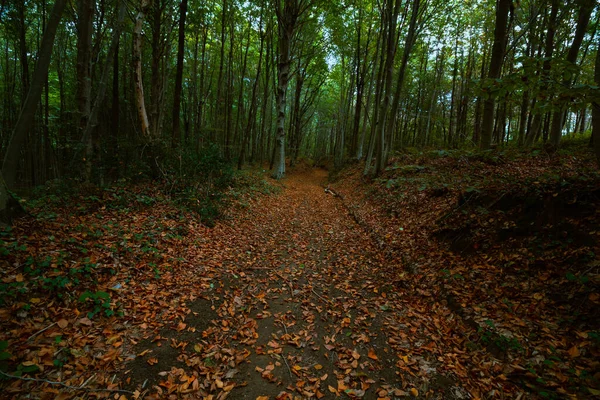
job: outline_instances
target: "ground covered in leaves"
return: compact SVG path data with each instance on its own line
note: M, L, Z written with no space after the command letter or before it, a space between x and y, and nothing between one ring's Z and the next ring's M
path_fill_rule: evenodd
M430 318L442 339L436 342L441 367L451 371L474 395L489 398L503 395L512 398L598 398L600 394L600 202L600 178L597 167L588 148L575 144L552 156L539 149L530 154L498 151L480 153L436 151L398 156L380 177L373 181L363 180L361 167L347 169L331 189L341 197L351 213L392 262L399 262L395 276L388 281L414 305L421 304L421 314ZM461 321L448 319L449 311Z
M478 155L439 153L399 157L378 181L364 181L358 168L350 168L330 187L324 170L299 168L280 183L248 180L256 190L230 193L238 204L211 229L200 223L196 215L176 208L162 192L114 188L38 209L35 218L20 219L11 230L2 232L0 363L0 389L6 398L193 398L274 399L345 398L390 399L410 397L435 399L593 397L599 393L598 236L598 176L588 160L569 155L503 159L498 153Z

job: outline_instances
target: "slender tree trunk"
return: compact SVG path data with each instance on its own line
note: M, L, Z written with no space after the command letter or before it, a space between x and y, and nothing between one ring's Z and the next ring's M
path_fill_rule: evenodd
M183 75L184 52L185 48L185 25L187 10L188 0L181 0L180 7L179 27L178 38L178 44L177 61L174 94L174 99L172 115L173 124L172 131L172 139L171 141L172 147L176 147L180 140L180 110Z
M279 0L277 0L275 10L277 15L279 36L278 82L277 85L277 124L273 178L280 179L284 177L285 173L285 120L286 96L289 79L290 62L292 39L298 27L298 20L300 16L310 8L312 4L311 0L284 0L283 9Z
M241 170L244 162L249 141L252 135L252 127L254 126L256 118L256 111L257 93L258 85L260 80L262 65L263 54L265 34L262 33L262 14L259 26L260 38L259 56L256 74L252 89L251 100L245 132L238 162L238 170Z
M542 84L540 88L540 92L545 94L547 90L548 86L546 82L549 77L551 66L550 59L551 61L554 49L554 40L556 28L559 4L558 0L552 0L550 13L544 46L544 59L542 74ZM525 143L527 147L533 145L539 136L544 116L543 113L537 113L533 118L526 137ZM534 97L534 103L536 100Z
M496 21L494 33L494 42L492 48L488 78L493 79L500 79L506 44L508 16L512 1L510 0L498 0L496 6ZM484 102L483 109L480 149L489 149L491 144L494 122L494 115L495 101L494 96L488 93L488 96Z
M241 126L240 120L243 119L244 109L244 98L245 78L247 70L248 58L248 54L250 46L250 28L251 23L249 22L248 30L248 34L246 46L243 57L241 74L240 75L240 79L237 106L236 119L234 129L235 133L233 136L233 143L237 143L237 137L240 136ZM241 133L242 139L242 147L245 142L245 137L244 132Z
M284 33L280 38L279 43L278 83L277 92L277 118L276 145L274 165L273 178L280 179L284 177L285 173L285 119L286 97L289 75L289 71L290 63L289 59L290 55L290 48L291 34Z
M581 0L579 14L574 36L573 41L567 55L566 60L569 64L576 64L579 51L580 48L589 23L590 17L594 7L594 1L590 0ZM564 117L567 109L567 105L562 105L559 109L554 112L550 130L550 143L552 147L557 148L560 142L564 121ZM563 86L570 87L573 79L570 77L563 80Z
M120 110L119 87L119 56L118 51L120 42L120 38L117 44L116 49L116 53L113 59L113 70L112 93L111 110L112 124L111 128L113 136L113 140L112 140L115 152L118 151L118 136L119 132Z
M592 105L592 133L594 149L596 156L598 165L600 168L600 102L594 102ZM600 41L599 39L597 53L595 61L595 68L594 79L597 86L600 86Z
M113 29L113 34L103 69L100 79L96 96L86 125L84 129L81 141L84 143L90 143L93 129L97 126L99 111L104 101L108 80L109 72L113 65L113 58L117 51L124 18L126 11L125 3L121 0L119 0L120 4L118 14L118 18L116 26ZM91 162L86 162L86 177L89 179L91 168Z
M142 78L142 26L146 11L150 0L141 0L141 6L135 20L133 40L133 48L134 75L136 104L137 110L141 125L141 130L144 137L149 138L150 136L150 129L148 117L145 104L143 83Z
M19 57L21 68L22 91L21 106L22 106L26 99L30 84L28 52L26 35L27 31L27 25L25 19L25 2L16 1L18 15L19 17L17 22L18 26L19 44Z
M91 134L88 138L83 135L85 128L89 121L91 109L91 83L92 79L91 72L92 43L94 8L95 1L91 0L79 0L78 3L77 37L78 35L77 46L77 94L76 94L78 110L78 121L80 137L84 137L87 139L82 143L85 147L85 155L84 159L85 169L85 180L89 182L91 170L91 164L93 156L93 146Z
M216 112L214 116L213 128L210 135L210 141L216 144L216 128L222 129L225 124L225 101L223 98L223 89L225 58L226 35L227 27L227 22L228 0L223 0L222 2L221 22L220 41L220 46L219 69L218 73L216 97L215 102Z
M415 43L417 38L417 26L419 18L419 14L423 11L422 9L420 0L413 0L412 2L411 17L405 42L400 66L397 77L394 97L391 109L389 126L385 129L389 131L390 138L396 128L396 123L398 112L399 104L409 60ZM387 163L387 159L389 152L385 152L378 168L378 173L383 167ZM388 145L391 149L392 142Z
M17 172L22 146L33 123L40 98L48 73L56 32L59 24L66 4L66 0L55 0L53 8L45 31L43 35L35 71L29 89L28 93L13 132L4 157L2 168L2 172L7 188L13 188L16 182ZM4 211L0 207L0 212Z

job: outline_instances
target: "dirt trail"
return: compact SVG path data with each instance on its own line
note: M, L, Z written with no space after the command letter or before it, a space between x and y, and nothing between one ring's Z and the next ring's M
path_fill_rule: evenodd
M429 343L442 340L434 325L421 317L435 303L418 301L405 295L399 285L402 268L388 260L348 212L341 200L325 190L326 171L311 170L291 175L282 182L284 188L281 193L259 199L228 223L218 225L204 240L208 246L190 250L190 256L199 267L197 276L204 274L202 265L211 260L220 266L218 274L202 281L208 293L188 306L191 311L185 321L186 331L167 330L158 335L165 339L174 338L176 343L186 340L179 348L170 347L171 355L163 353L156 371L169 367L176 382L178 372L171 366L181 364L180 377L186 365L199 368L206 382L214 381L210 388L223 390L216 398L252 399L341 398L389 399L407 396L429 398L466 398L464 390L454 385L455 378L445 375L436 358L437 347ZM139 358L132 363L133 384L149 379L150 385L159 383L160 377L149 377L145 359Z

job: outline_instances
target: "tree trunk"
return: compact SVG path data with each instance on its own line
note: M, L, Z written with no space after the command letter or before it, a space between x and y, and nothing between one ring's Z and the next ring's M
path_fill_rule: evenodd
M125 3L119 0L120 4L118 14L118 18L116 26L113 29L113 34L110 47L107 53L107 55L98 87L98 90L86 125L84 129L81 141L85 144L92 143L92 131L97 125L99 111L104 101L108 79L109 72L112 67L114 67L113 60L117 51L124 18L126 11ZM91 169L91 159L86 159L86 177L89 181Z
M600 102L594 102L592 105L592 129L593 143L598 165L600 168ZM597 53L595 61L595 70L594 77L596 85L599 86L600 84L600 41L599 39Z
M591 14L594 7L594 1L590 0L582 0L579 12L578 20L573 41L567 55L566 60L569 64L576 64L579 51L588 26ZM564 121L564 117L567 109L567 105L562 105L559 109L554 112L550 130L550 143L552 147L556 149L560 142ZM573 80L569 77L563 80L563 86L570 87Z
M279 40L278 76L277 93L277 124L275 148L274 168L272 175L274 179L282 179L285 174L285 118L286 96L289 79L291 45L292 39L298 27L298 20L301 15L310 8L312 4L311 0L285 0L282 8L280 1L276 0L276 10L278 24Z
M85 147L85 178L87 182L90 178L91 162L93 152L93 148L91 135L87 138L83 134L90 117L91 105L91 71L92 43L94 8L95 2L91 0L79 0L77 12L77 62L76 66L77 78L77 89L76 94L78 113L78 124L80 136L86 139L83 144Z
M44 84L47 78L48 70L51 58L56 32L66 4L66 0L55 0L53 8L45 31L43 35L35 71L27 95L6 151L2 167L2 173L7 187L12 188L16 182L17 172L22 146L26 138L28 132L33 122Z
M248 143L252 135L252 127L254 126L256 117L257 90L260 79L262 64L265 34L262 31L262 13L259 26L260 38L259 56L256 74L252 89L251 100L245 132L238 162L238 170L241 170L244 163L248 145Z
M277 116L276 145L273 178L278 179L282 179L285 174L285 119L286 97L289 75L290 59L290 45L291 35L285 33L280 36L279 45L278 82L277 93Z
M407 34L405 41L400 67L398 73L395 90L393 102L389 118L389 126L385 127L389 134L390 139L396 128L396 123L400 99L404 83L407 68L411 53L417 38L417 24L419 19L419 15L422 11L420 0L413 0L411 12L411 17ZM377 173L379 173L387 161L388 152L384 152L382 161L378 165L378 169ZM391 150L392 143L389 143L389 146Z
M133 50L134 74L136 105L139 118L140 119L142 135L147 138L149 138L150 130L149 122L145 104L142 76L142 27L145 16L146 10L149 4L149 0L141 0L141 7L136 17L133 35L134 48Z
M174 99L172 117L173 122L171 143L173 148L180 142L180 110L183 74L183 68L185 44L185 25L187 10L188 0L181 0L180 7L179 29L178 36L178 47L177 58L176 75L174 93Z
M498 0L496 6L496 20L494 34L494 43L493 43L488 76L489 79L500 79L506 44L508 16L512 1L510 0ZM481 128L481 136L480 149L489 149L491 145L494 122L494 116L495 100L492 94L488 93L488 98L485 99L483 106L483 112Z

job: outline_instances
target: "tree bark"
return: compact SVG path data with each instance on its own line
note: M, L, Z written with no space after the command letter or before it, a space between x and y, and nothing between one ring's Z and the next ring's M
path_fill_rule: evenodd
M496 6L496 20L494 34L494 40L490 62L488 77L490 80L500 78L506 45L508 16L512 1L510 0L498 0ZM490 148L491 144L494 122L494 116L495 100L492 94L488 93L488 98L485 99L483 106L483 113L481 127L481 135L480 148L485 150Z
M593 144L597 160L598 165L600 168L600 99L592 103L592 128ZM600 41L599 39L597 53L595 61L595 68L594 79L597 86L600 85Z
M292 39L298 27L298 19L312 4L311 0L285 0L282 9L281 2L277 0L275 9L278 23L279 41L278 77L277 94L277 123L275 149L274 167L272 177L276 179L282 179L285 175L285 119L286 97L287 89L289 81L290 59Z
M254 126L256 118L257 98L257 92L261 74L263 55L265 33L262 32L262 13L259 26L260 38L259 56L256 74L252 89L251 100L243 141L238 161L238 170L242 170L242 166L245 160L249 139L250 141L252 134L252 127Z
M27 95L6 151L2 167L2 173L7 187L14 187L16 182L17 172L22 146L26 138L28 132L32 125L43 88L46 80L56 33L59 24L66 4L66 0L55 0L53 8L45 31L43 35L35 71Z
M141 130L144 137L149 138L150 129L148 117L145 104L143 83L142 76L142 29L143 21L145 17L145 13L149 3L149 0L141 0L141 6L135 20L133 39L133 61L135 66L134 71L135 94L137 110L141 125Z
M581 3L574 37L570 48L569 49L566 59L569 64L577 64L577 58L594 6L594 2L591 0L581 0L580 3ZM550 143L552 147L556 149L559 145L562 134L562 131L564 123L564 117L567 109L567 105L562 105L559 109L554 112L550 130ZM563 86L570 87L573 80L569 77L563 80Z
M172 115L173 124L172 131L172 139L171 143L174 148L180 142L180 110L183 75L183 68L185 44L185 25L187 10L188 0L181 0L180 7L179 29L178 36L178 44L177 61L174 94L174 99Z
M91 143L92 131L97 125L99 111L103 103L106 91L108 80L109 70L114 67L113 60L117 51L119 41L126 9L125 3L119 0L120 4L119 7L117 24L113 29L113 34L110 47L107 53L107 55L98 87L98 90L92 107L90 113L89 118L83 132L82 143ZM91 160L86 161L87 168L91 168ZM87 177L89 180L89 171L86 171Z

